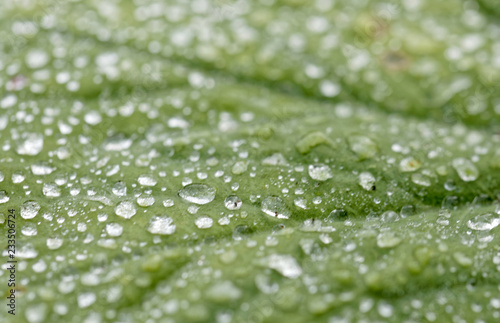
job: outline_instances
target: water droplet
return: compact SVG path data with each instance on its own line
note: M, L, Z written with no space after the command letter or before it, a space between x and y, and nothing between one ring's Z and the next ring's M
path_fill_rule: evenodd
M32 133L28 133L25 138L23 142L20 143L17 147L16 151L19 155L23 155L34 156L39 154L43 148L44 140L43 136L42 134Z
M378 151L378 147L376 143L367 137L361 136L353 136L348 138L348 142L351 150L357 154L360 159L372 158L376 155Z
M359 176L359 183L363 188L364 189L369 191L374 190L375 184L375 178L371 173L367 172L362 172Z
M119 181L115 183L112 189L113 194L117 196L126 196L127 192L127 188L125 183L121 181Z
M215 197L216 193L216 188L203 184L193 183L195 184L190 184L179 190L179 196L189 202L201 205L209 203L213 201Z
M213 223L213 221L211 218L207 217L200 217L195 220L195 222L196 226L201 229L206 229L212 227Z
M234 240L241 240L246 237L253 233L253 231L249 226L243 225L239 225L234 228L232 236Z
M411 205L406 205L402 207L400 213L401 217L404 218L410 216L412 216L416 214L416 210L415 206Z
M269 196L263 200L261 206L261 210L268 215L272 217L283 219L288 219L290 215L290 212L288 208L281 198L276 196Z
M137 199L137 204L142 207L148 207L154 204L155 200L153 196L139 196Z
M392 222L399 221L400 217L399 216L396 212L392 211L385 211L381 216L381 220L384 222Z
M106 139L103 145L103 148L107 151L121 151L127 149L131 146L132 142L132 140L128 138L126 138L122 135L116 135Z
M60 248L62 246L63 242L63 240L59 238L48 238L46 241L46 243L47 247L51 250L55 250Z
M55 169L55 168L50 166L48 163L44 162L39 162L31 165L31 170L34 175L48 175L52 173Z
M403 159L402 159L399 165L399 168L401 172L412 172L418 170L421 166L421 162L418 160L412 157L407 157Z
M402 240L393 233L391 232L383 232L378 235L377 240L377 246L381 248L392 248L396 246L401 243Z
M317 181L325 181L333 177L333 175L329 166L322 164L317 164L315 165L309 165L308 170L308 172L311 178Z
M268 267L275 270L283 276L291 279L295 279L299 277L302 273L302 269L295 258L290 255L273 254L264 259L264 264Z
M120 236L123 232L123 226L117 223L109 223L107 224L106 225L106 232L111 236L116 237Z
M461 179L464 181L468 182L476 180L479 176L479 172L475 165L469 160L464 158L457 158L452 161L452 165Z
M58 197L61 195L61 191L59 187L57 185L49 183L44 183L43 186L42 191L43 195L47 196L48 197Z
M307 200L305 198L301 197L296 197L298 198L294 199L294 205L302 209L307 209Z
M284 166L288 165L288 163L281 153L276 153L262 160L262 165L279 166L277 165Z
M472 219L467 222L467 226L471 229L479 231L489 231L495 228L500 225L500 217L497 216L492 213L487 213L480 215L476 216Z
M428 176L421 174L417 173L411 175L411 181L416 184L422 186L427 187L431 186L431 180Z
M155 216L149 221L148 231L153 234L164 235L169 235L174 233L176 229L176 225L174 224L173 223L173 219L169 217L165 216Z
M242 202L240 198L234 195L231 195L226 198L224 202L225 206L228 210L237 210L241 208L242 204Z
M347 218L348 212L343 209L336 209L332 211L326 219L328 222L337 221L343 221Z
M0 191L0 204L2 204L8 202L10 200L9 195L8 197L5 191Z
M126 219L129 219L136 214L136 209L131 201L121 201L115 208L115 214Z
M242 174L247 171L248 163L247 161L239 161L235 163L232 168L232 173L236 175Z
M27 223L22 227L21 232L22 234L26 236L33 236L37 235L37 229L36 224L32 223Z
M138 183L141 185L146 186L155 186L157 183L157 181L152 177L148 175L140 175L138 179Z
M241 290L234 285L231 281L226 281L222 282L216 283L207 289L206 294L208 299L217 303L224 303L237 300L242 296Z
M77 300L78 306L81 308L86 308L92 305L96 300L96 296L94 293L90 292L86 292L78 295Z
M164 208L165 207L172 207L174 205L174 201L171 199L167 199L163 201Z
M39 304L30 305L27 309L26 307L25 316L26 318L29 323L41 323L46 321L47 313L47 305L43 303L39 303Z
M41 208L41 207L37 202L33 201L26 201L21 207L21 211L20 213L22 218L27 219L31 219L35 217L38 213Z

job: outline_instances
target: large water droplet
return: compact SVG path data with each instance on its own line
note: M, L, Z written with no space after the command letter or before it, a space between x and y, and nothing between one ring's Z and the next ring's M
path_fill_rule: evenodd
M135 208L133 203L129 201L121 201L115 208L115 214L126 219L129 219L136 214L136 208Z
M21 207L21 211L20 213L22 218L27 219L31 219L35 217L38 213L41 207L38 202L32 201L26 201Z
M326 165L322 164L317 164L315 165L309 165L308 170L308 172L311 178L317 181L325 181L333 177L330 167Z
M281 198L276 196L269 196L262 201L261 208L263 212L272 217L283 219L288 219L290 215L290 212L288 208Z
M209 203L213 201L215 197L216 193L216 188L212 187L205 184L193 183L195 184L190 184L179 190L179 196L189 202L201 205Z
M173 224L173 219L169 217L165 216L155 216L149 221L148 231L153 234L165 235L169 235L174 233L176 228L176 224Z
M452 161L452 165L457 172L457 173L462 180L468 182L473 181L477 179L479 175L479 172L475 165L469 160L465 158L457 158Z
M467 226L471 229L481 231L488 231L493 229L500 225L500 217L491 213L488 213L476 216L472 219L467 222Z

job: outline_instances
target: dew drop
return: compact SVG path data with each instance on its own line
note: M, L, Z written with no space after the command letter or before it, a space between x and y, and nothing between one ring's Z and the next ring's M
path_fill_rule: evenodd
M20 213L22 218L27 219L31 219L35 217L38 213L41 208L41 207L38 202L32 201L26 201L21 207L21 211Z
M262 211L269 216L281 219L288 219L290 215L290 212L288 208L281 198L276 196L269 196L262 201L261 208Z
M372 158L376 155L378 151L378 147L376 143L369 138L364 136L353 136L347 139L351 150L357 154L360 159Z
M283 276L291 279L295 279L299 277L302 273L302 269L295 258L290 255L272 254L264 260L265 265L270 268L275 270Z
M157 183L157 181L152 177L148 175L140 175L138 179L139 184L145 186L155 186Z
M396 246L401 243L402 240L393 233L391 232L383 232L378 235L377 240L377 246L380 248L392 248Z
M203 184L193 183L195 184L190 184L181 189L180 189L178 193L180 197L189 202L201 205L210 203L214 200L216 193L216 188Z
M331 170L329 166L322 164L318 164L314 165L309 165L308 170L308 172L311 178L317 181L325 181L333 177L332 171Z
M112 189L113 194L117 196L126 196L127 192L127 188L125 183L121 181L119 181L115 183Z
M225 207L229 210L237 210L241 208L242 204L242 202L240 198L234 195L231 195L226 198L224 202Z
M173 219L169 217L165 216L154 216L150 221L148 227L148 231L153 234L164 235L170 235L174 233L176 229L176 225L174 224L173 223Z
M8 202L10 199L8 195L7 197L6 191L0 191L0 204L2 204Z
M411 175L411 181L415 184L422 186L427 187L431 186L431 180L428 176L421 174L417 173Z
M136 209L131 201L121 201L115 208L115 214L126 219L129 219L136 214Z
M107 232L109 236L117 237L121 235L123 232L123 226L117 223L110 223L106 224L106 232Z
M367 172L362 172L359 176L359 183L362 187L364 189L370 191L375 187L375 178L371 173Z
M213 223L213 221L211 218L207 217L200 217L195 220L195 222L196 226L201 229L206 229L212 227Z
M33 133L29 133L28 135L27 133L25 140L18 145L16 151L19 155L23 155L34 156L39 154L43 148L44 140L43 135L41 134Z
M48 238L46 241L46 243L47 247L51 250L55 250L60 248L62 246L63 242L63 240L59 238Z
M469 160L465 158L457 158L452 161L452 165L461 179L466 182L468 182L476 180L479 176L479 172L475 165Z
M472 219L467 222L467 225L470 229L480 231L489 231L495 228L500 225L500 217L497 216L491 213L487 213L480 215L476 216Z
M407 157L403 159L402 159L399 165L399 170L402 172L412 172L418 170L421 166L421 162L418 160L412 157Z

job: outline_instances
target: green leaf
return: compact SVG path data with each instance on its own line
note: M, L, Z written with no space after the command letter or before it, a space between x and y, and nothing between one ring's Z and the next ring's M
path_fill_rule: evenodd
M490 13L486 1L319 1L287 0L265 1L152 1L41 1L4 1L0 5L0 217L4 263L1 275L3 296L16 295L16 316L9 314L7 305L0 312L0 322L221 322L496 321L500 315L500 251L498 245L500 218L500 122L498 21ZM15 293L9 288L8 246L15 213Z

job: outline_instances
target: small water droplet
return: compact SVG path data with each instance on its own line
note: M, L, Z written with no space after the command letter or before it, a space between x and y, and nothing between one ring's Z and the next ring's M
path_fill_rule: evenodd
M332 171L331 170L329 166L322 164L318 164L314 165L309 165L308 170L308 172L311 178L317 181L325 181L333 177Z
M123 232L123 226L117 223L109 223L107 224L106 225L106 232L111 236L116 237L120 236Z
M372 158L376 155L378 151L378 147L376 143L368 137L362 136L353 136L348 138L348 142L351 150L357 154L360 159Z
M283 276L291 279L295 279L299 277L302 273L302 269L295 258L290 255L273 254L264 259L264 264L268 267L275 270Z
M475 181L479 176L479 172L475 165L469 160L465 158L457 158L452 161L452 165L461 179L466 182Z
M402 240L393 233L391 232L383 232L378 235L377 240L377 246L380 248L392 248L396 246L401 243Z
M17 146L16 152L20 155L24 155L33 156L37 155L42 151L44 142L44 138L42 134L33 133L29 133L25 135L25 139L18 145Z
M201 229L206 229L212 227L213 223L213 221L211 218L207 217L200 217L195 220L195 222L196 226Z
M153 234L164 235L169 235L174 233L176 229L176 225L174 224L173 223L173 219L167 216L155 216L149 221L148 231Z
M400 161L399 168L401 172L412 172L418 170L421 166L421 162L418 160L412 157L406 157Z
M288 208L281 198L276 196L269 196L263 200L261 206L261 210L266 214L272 217L283 219L288 219L290 215L290 212Z
M129 201L121 201L115 208L115 214L126 219L129 219L136 214L136 208L135 208L133 203Z
M359 183L365 190L370 191L374 189L375 185L375 178L371 173L367 172L362 172L359 176Z
M240 198L234 195L231 195L226 198L224 202L225 206L228 210L237 210L241 208L242 204L242 202Z
M31 219L35 217L38 213L41 208L41 207L38 202L32 201L26 201L21 207L21 211L20 213L22 218L27 219Z

